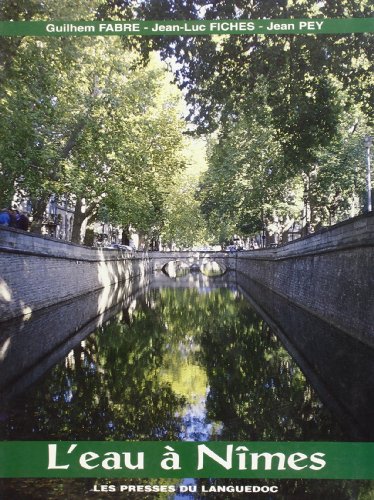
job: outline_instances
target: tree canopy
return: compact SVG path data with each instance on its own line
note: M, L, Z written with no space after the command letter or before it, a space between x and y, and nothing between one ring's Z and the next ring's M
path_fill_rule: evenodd
M40 224L48 201L52 194L58 199L70 200L75 206L73 240L79 243L82 223L86 220L96 220L105 213L110 222L125 227L131 225L138 231L159 236L165 217L165 202L173 179L183 166L182 153L184 124L182 98L165 67L155 55L146 67L140 67L135 64L137 56L134 50L123 51L120 38L48 38L40 39L25 37L19 41L11 55L8 47L9 64L3 66L6 77L0 84L0 97L3 111L0 116L1 127L4 132L0 141L1 192L1 204L8 207L15 195L19 199L27 197L32 200L34 225ZM52 0L42 9L35 9L34 18L43 17L56 6ZM86 2L77 10L82 14L97 6L97 2ZM72 7L63 3L60 12L61 17L72 11ZM7 11L8 18L15 16Z
M214 225L219 219L230 231L253 227L268 218L260 213L269 212L272 219L285 216L287 222L297 215L302 225L333 222L349 213L353 214L362 209L363 169L357 169L357 157L363 163L363 148L359 145L372 124L373 78L370 68L370 58L374 48L372 33L332 35L259 35L189 36L129 38L125 44L136 46L145 59L154 50L158 50L174 69L177 83L184 92L189 106L189 118L194 124L196 133L209 134L218 130L218 139L211 151L209 171L202 181L198 196L202 203L202 211ZM224 19L369 17L371 8L368 0L353 0L326 2L284 0L265 2L235 1L231 2L183 1L163 2L143 1L137 2L114 0L101 7L101 15L111 15L117 18L126 18L132 8L132 15L141 19ZM344 172L340 179L335 175L338 168ZM323 163L334 154L336 160ZM332 175L332 162L336 166Z
M286 232L295 221L305 227L331 223L364 210L365 183L363 138L372 127L373 74L370 70L370 57L373 51L373 36L369 33L332 35L249 35L86 38L82 37L43 38L17 37L0 39L0 101L2 108L0 123L3 133L0 140L1 204L8 206L15 194L32 199L35 226L40 222L50 195L70 200L75 206L73 240L79 241L83 221L104 220L125 228L133 227L149 237L184 246L203 241L226 241L234 234L251 235L266 227L267 234ZM52 15L56 19L229 19L351 17L370 16L370 2L366 0L348 0L328 2L285 0L254 2L248 0L216 1L84 0L78 7L69 2L26 0L0 7L0 19L45 19ZM187 134L204 135L208 146L208 170L201 176L182 173L188 161L185 151L192 148L183 135ZM197 161L201 172L205 160L203 151ZM169 74L159 60L159 56L168 64ZM171 70L179 91L171 82Z

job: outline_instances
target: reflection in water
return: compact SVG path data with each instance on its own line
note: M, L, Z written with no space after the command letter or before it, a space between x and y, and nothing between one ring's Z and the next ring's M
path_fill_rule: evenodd
M34 311L31 316L20 317L13 321L1 323L0 338L0 398L7 398L24 391L26 387L39 378L60 360L83 339L119 311L126 310L131 301L138 295L145 285L144 279L138 282L132 281L113 285L45 309Z
M220 264L214 261L206 261L208 262L203 262L200 267L201 272L207 276L218 276L223 275L226 271L226 269Z
M176 281L173 288L151 288L137 296L92 334L78 342L61 363L52 368L32 389L12 400L3 411L0 429L0 440L58 439L63 440L246 440L348 440L352 438L321 401L297 364L290 356L277 336L237 290L228 288L214 288L214 279L210 287L181 289ZM289 492L311 491L322 495L317 498L352 498L353 486L363 491L370 487L368 482L282 481ZM17 488L18 482L3 481L4 488ZM64 481L64 485L82 485L83 481ZM81 498L75 492L68 498ZM53 489L55 483L45 481Z
M176 278L187 275L190 271L190 267L187 262L179 261L169 261L163 268L163 272L168 276L171 278Z
M183 289L151 290L94 334L79 343L61 364L57 365L33 391L19 399L13 410L15 414L1 431L2 439L52 438L57 439L175 439L179 437L201 440L219 436L226 439L272 440L277 439L339 439L342 433L316 397L300 370L267 326L239 295L229 290L213 290L202 295L197 290Z
M271 292L260 284L243 280L238 276L237 283L244 295L261 314L291 354L317 392L322 401L329 407L343 428L345 440L366 441L374 441L374 429L372 424L374 420L374 401L372 397L374 385L374 349L356 340L338 329L301 309L282 297ZM251 297L256 297L255 303Z

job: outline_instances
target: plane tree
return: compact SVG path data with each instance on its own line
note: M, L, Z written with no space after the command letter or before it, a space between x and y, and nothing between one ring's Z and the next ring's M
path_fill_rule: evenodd
M179 153L179 145L183 125L178 108L179 93L170 83L165 69L156 59L146 68L134 68L134 52L124 53L117 38L96 39L50 38L41 40L25 37L13 58L7 74L6 82L0 87L3 110L0 119L3 132L0 142L2 181L2 204L9 205L15 193L19 199L27 197L33 202L33 230L39 231L50 195L71 200L75 205L73 240L79 243L81 227L84 220L94 220L108 198L118 221L122 206L131 205L126 210L131 212L122 221L123 225L140 224L140 215L148 224L147 228L160 223L165 188L171 177L183 165ZM130 199L137 199L137 206L143 206L140 214L134 210Z
M373 38L369 33L332 35L251 35L142 37L126 37L125 44L136 46L146 59L152 50L159 50L165 59L171 61L178 84L184 91L190 107L190 119L195 125L196 133L210 133L215 130L235 128L244 115L251 117L254 112L263 112L268 105L273 139L278 145L283 169L290 182L301 182L303 187L304 223L311 221L315 199L311 189L312 179L322 151L339 142L342 116L345 111L356 107L360 108L363 131L372 121L371 109L373 76L370 70L370 55L373 50ZM370 17L370 4L368 0L352 0L325 2L284 0L257 2L242 1L226 2L190 1L156 2L150 1L110 0L101 10L102 15L125 18L131 15L143 19L235 19L339 17ZM237 214L242 198L221 179L226 189L217 192L210 201L205 199L203 210L210 213L215 204L224 204ZM252 100L247 97L256 94L259 84L266 87L266 99ZM260 167L256 175L263 178L264 171ZM231 218L236 217L228 209L225 213ZM219 192L225 201L216 200ZM223 195L228 188L232 195ZM249 134L256 134L255 127ZM346 129L353 124L346 123Z
M108 166L110 163L110 174L105 187L105 193L101 203L106 208L110 221L126 229L130 226L145 236L148 241L158 241L166 216L165 207L167 195L177 174L184 168L183 145L183 131L185 126L182 116L182 103L180 94L174 85L170 85L170 78L164 67L155 59L150 67L134 72L124 88L122 97L118 97L118 106L111 117L114 128L110 135L113 138L110 143L104 139L104 146L110 148ZM107 121L107 127L111 126Z
M82 126L76 118L80 110L75 117L62 116L63 106L56 107L57 101L61 102L60 88L65 88L68 80L62 81L79 56L76 41L72 39L53 38L48 39L21 37L0 37L0 99L2 110L0 117L2 134L0 140L1 201L2 205L9 205L16 191L34 199L34 219L40 222L49 193L58 190L57 179L61 161L68 157ZM91 18L98 4L97 0L85 0L73 10L63 3L51 0L41 2L36 0L22 0L18 2L4 2L0 7L0 21L8 20L12 21L49 19L52 14L55 19L62 18L78 19L82 17ZM79 44L87 44L87 41L81 40Z
M239 113L235 122L222 124L216 138L211 141L208 158L209 168L202 179L198 194L202 210L210 226L221 220L227 227L227 220L231 221L231 236L235 233L253 235L262 231L265 221L268 223L276 221L284 226L287 217L294 217L299 207L292 202L297 185L291 172L286 168L281 145L277 139L277 132L268 102L265 85L259 85L256 91L246 99L255 103L262 99L262 109L253 107L251 115L245 112Z

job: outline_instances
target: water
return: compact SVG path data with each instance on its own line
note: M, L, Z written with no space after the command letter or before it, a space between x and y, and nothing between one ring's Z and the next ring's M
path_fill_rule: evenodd
M257 304L248 302L248 292L237 279L211 280L200 276L171 281L169 277L160 278L142 291L128 293L106 316L100 315L102 324L89 335L78 336L88 321L84 320L69 337L70 344L66 356L39 377L40 368L50 355L29 366L25 377L20 369L3 393L4 404L1 416L0 440L169 440L338 441L371 439L372 405L367 403L366 392L371 388L362 384L363 395L355 388L347 388L347 367L339 355L326 374L321 368L327 364L321 357L316 320L313 325L315 351L302 352L303 336L301 319L294 320L301 311L290 311L272 298L272 307L278 315L276 321L267 316L267 299L264 292ZM275 498L313 498L336 498L343 499L373 493L372 482L338 481L302 481L282 480L283 493ZM3 480L2 485L13 498L18 491L31 491L29 498L42 498L48 492L51 498L83 498L101 494L91 492L94 480L38 480L38 488L35 481ZM327 353L333 344L333 329L325 330L319 326L326 341L323 351ZM201 485L209 480L186 480L180 484ZM371 374L361 356L359 362L366 378ZM328 390L332 369L335 374L335 391ZM160 494L156 498L188 498L188 496ZM285 316L287 325L291 324L291 333L282 327L282 312ZM46 323L37 317L40 336ZM339 345L353 341L340 334ZM345 396L355 393L355 400L343 402ZM53 312L46 311L44 321L49 321ZM148 480L146 484L160 484L160 480ZM162 480L161 484L178 484L174 481ZM263 480L251 484L272 484ZM53 350L61 354L61 344ZM264 313L267 323L255 309ZM208 498L227 498L211 494ZM192 493L190 498L204 498ZM91 303L99 300L92 295ZM56 307L52 315L58 318ZM260 498L274 498L263 494ZM303 318L310 325L310 318Z
M131 305L81 342L30 391L20 396L12 407L10 418L0 431L0 439L55 439L80 440L123 439L148 440L161 439L206 440L213 439L242 440L340 440L343 432L321 403L299 368L267 325L237 292L226 289L215 289L203 294L195 289L153 289L133 301Z

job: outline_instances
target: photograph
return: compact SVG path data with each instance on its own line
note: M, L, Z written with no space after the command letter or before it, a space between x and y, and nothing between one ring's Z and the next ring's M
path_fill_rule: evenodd
M374 20L371 0L1 0L0 11L0 500L160 499L165 500L374 500L374 239L373 188Z

